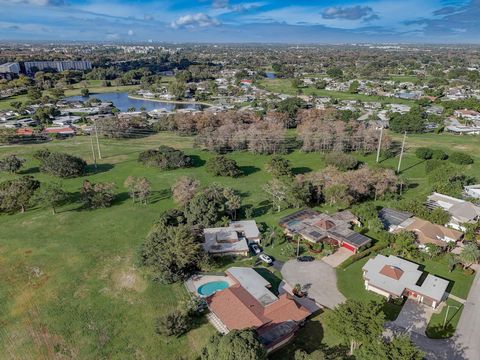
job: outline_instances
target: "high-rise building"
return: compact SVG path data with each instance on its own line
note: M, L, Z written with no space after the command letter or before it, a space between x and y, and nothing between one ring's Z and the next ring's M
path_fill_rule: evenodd
M10 62L12 63L7 63L0 65L0 73L19 74L20 72L20 67L19 63L15 62Z
M25 69L26 74L31 75L37 71L41 71L49 69L55 70L59 72L67 70L88 70L92 68L92 65L90 61L33 61L24 63Z

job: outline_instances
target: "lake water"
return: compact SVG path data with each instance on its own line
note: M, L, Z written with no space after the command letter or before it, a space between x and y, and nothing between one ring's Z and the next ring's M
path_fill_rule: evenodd
M104 102L112 102L120 111L125 112L130 108L135 108L138 112L143 106L148 112L156 109L165 109L168 111L172 111L178 109L202 109L205 107L200 104L189 104L181 103L183 104L157 101L133 99L128 97L128 92L112 92L110 93L104 93L92 94L86 97L80 96L71 96L64 99L68 101L85 101L91 98L96 98Z
M276 78L276 74L272 72L267 72L265 73L267 78L270 79L274 79Z

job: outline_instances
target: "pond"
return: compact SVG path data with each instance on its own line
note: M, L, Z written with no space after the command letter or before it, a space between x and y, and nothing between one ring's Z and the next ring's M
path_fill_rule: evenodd
M265 74L268 79L274 79L276 78L276 74L272 72L266 72Z
M90 98L95 98L105 102L112 102L120 111L125 112L131 108L135 108L138 112L143 106L148 112L156 109L164 109L168 111L171 111L179 109L195 109L202 110L205 106L200 104L186 103L174 103L158 101L128 98L128 92L112 92L110 93L103 93L91 94L85 97L81 96L76 96L66 97L65 100L70 101L86 101Z

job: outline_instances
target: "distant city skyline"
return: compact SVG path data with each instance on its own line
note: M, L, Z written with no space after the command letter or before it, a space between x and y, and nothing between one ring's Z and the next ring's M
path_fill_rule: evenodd
M390 43L480 43L480 0L381 0L359 1L337 0L328 1L288 0L283 1L263 0L197 0L159 1L121 0L111 1L87 0L0 0L0 40L49 41L193 42L228 43L317 43L326 44L359 42Z

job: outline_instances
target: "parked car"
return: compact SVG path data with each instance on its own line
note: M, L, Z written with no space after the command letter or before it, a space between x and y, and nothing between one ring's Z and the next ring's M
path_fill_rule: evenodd
M259 255L260 260L261 260L269 265L270 265L274 262L273 261L271 257L267 255L262 253L262 254Z
M260 247L256 244L251 244L250 247L251 251L256 255L260 254L262 251Z
M306 256L299 256L297 259L298 261L303 262L311 262L315 260L316 259L312 256L304 255Z

